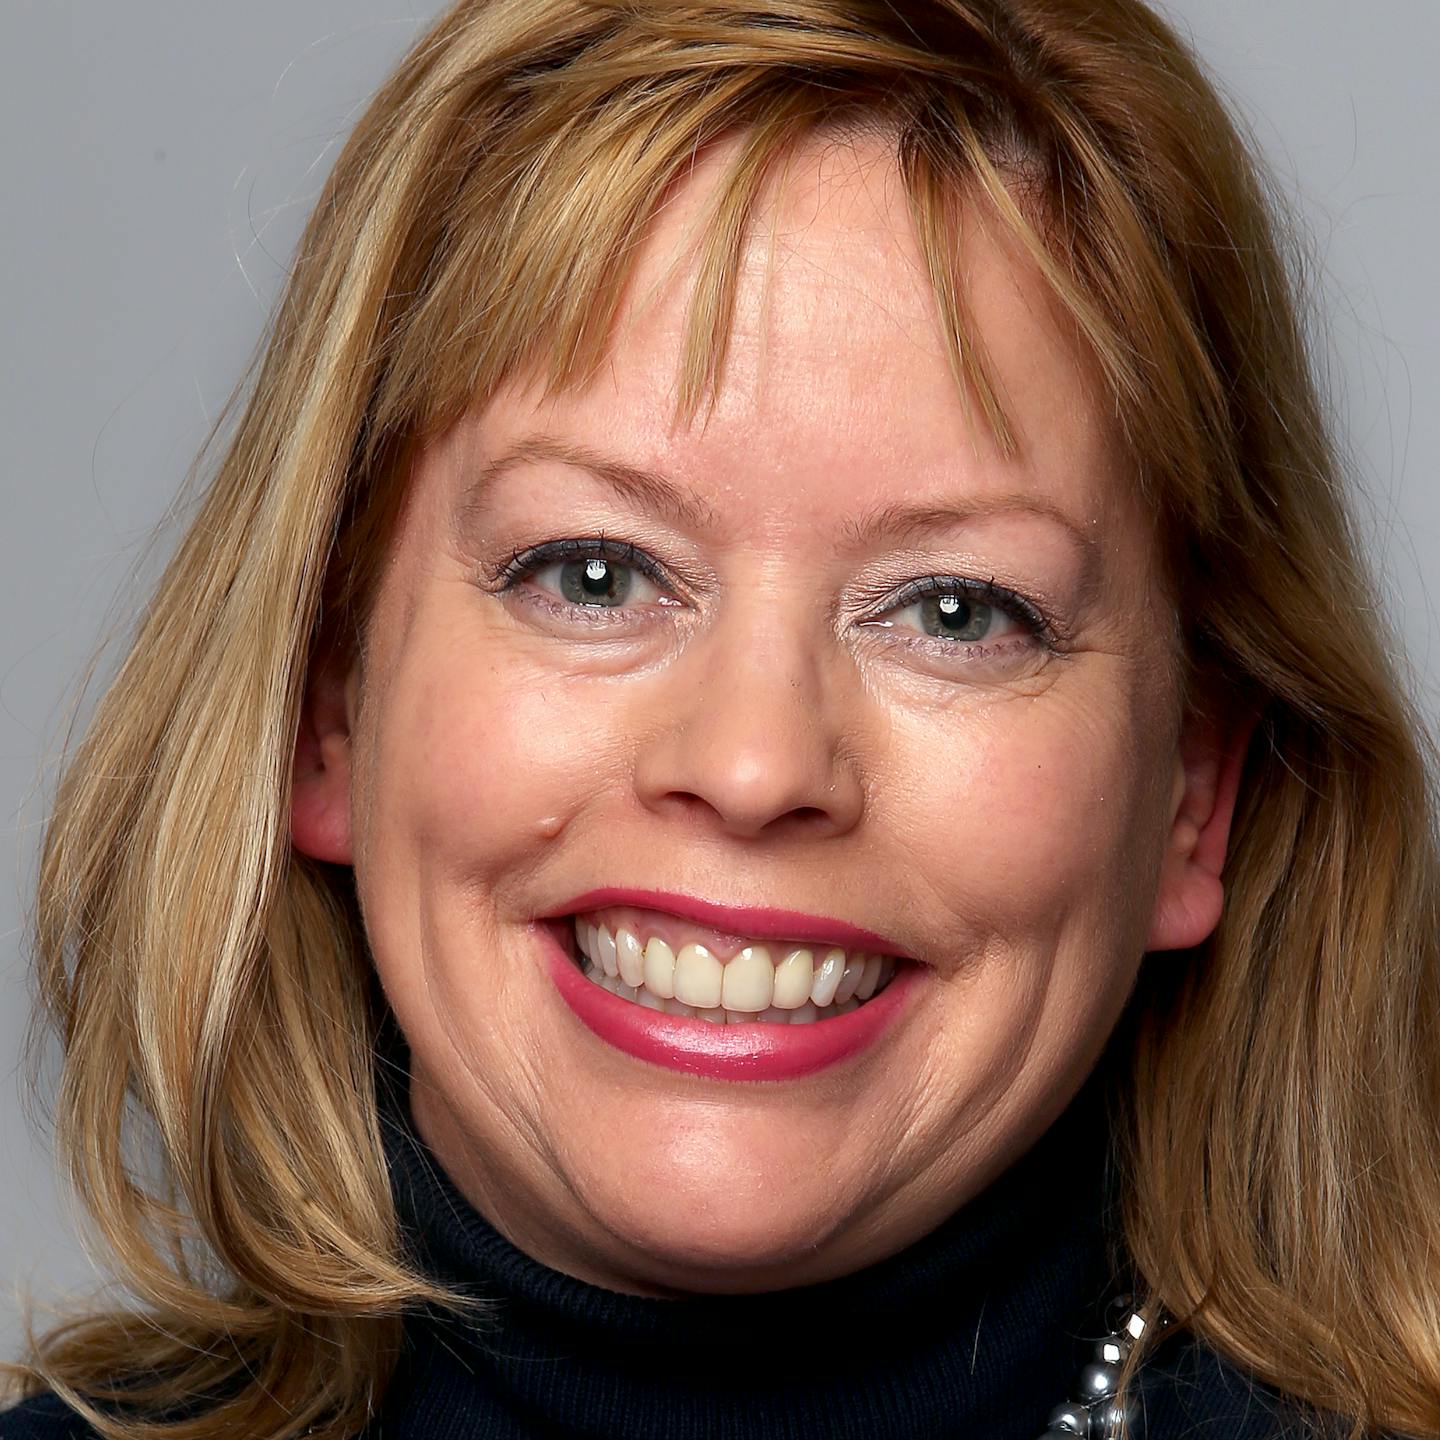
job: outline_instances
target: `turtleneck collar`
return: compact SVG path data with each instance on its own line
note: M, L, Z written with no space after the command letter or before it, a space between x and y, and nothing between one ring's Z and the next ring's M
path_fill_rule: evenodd
M902 1438L980 1433L992 1440L1032 1440L1084 1361L1112 1289L1105 1220L1110 1197L1104 1071L1097 1071L1046 1135L992 1186L925 1237L880 1263L828 1282L763 1294L652 1299L613 1292L550 1269L512 1245L462 1195L413 1126L408 1103L408 1050L393 1036L380 1094L387 1159L404 1236L421 1269L460 1291L492 1300L482 1321L423 1308L406 1318L406 1357L386 1398L385 1436L575 1435L641 1437L808 1435Z

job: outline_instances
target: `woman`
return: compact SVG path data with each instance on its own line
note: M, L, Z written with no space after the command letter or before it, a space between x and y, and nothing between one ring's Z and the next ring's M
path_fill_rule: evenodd
M1437 1237L1436 874L1430 781L1349 525L1274 226L1248 156L1186 50L1137 0L467 1L416 45L358 126L311 221L264 359L215 479L61 788L44 847L37 940L45 995L68 1049L58 1117L67 1155L140 1308L85 1317L37 1343L2 1431L11 1436L1054 1436L1440 1435Z

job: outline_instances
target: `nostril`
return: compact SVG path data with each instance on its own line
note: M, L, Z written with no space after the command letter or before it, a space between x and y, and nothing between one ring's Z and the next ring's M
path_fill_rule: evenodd
M738 806L725 811L702 796L689 792L675 791L668 799L678 809L698 817L702 815L717 816L730 828L755 835L765 831L773 833L788 828L807 830L834 828L834 818L828 810L819 806L803 805L785 809L776 808L775 812L768 815L757 813L746 815Z
M829 823L830 817L826 811L817 807L807 806L801 806L789 812L789 818L811 827L817 823Z
M787 834L807 836L818 839L838 829L835 816L822 806L800 805L776 814L757 828L754 833L773 835Z

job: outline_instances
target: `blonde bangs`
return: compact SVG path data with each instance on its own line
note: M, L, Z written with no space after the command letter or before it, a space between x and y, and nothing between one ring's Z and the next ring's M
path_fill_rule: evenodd
M403 208L416 222L399 273L416 277L391 297L369 436L433 435L517 373L541 375L555 389L585 383L603 360L634 261L651 219L707 148L729 136L737 143L698 238L689 322L677 384L677 415L693 419L723 372L741 253L762 189L797 144L807 136L882 132L893 139L957 384L1008 453L1016 443L965 300L958 260L967 204L986 203L1037 268L1095 360L1146 485L1163 473L1166 493L1191 515L1214 517L1213 420L1194 414L1197 386L1212 412L1223 383L1179 301L1143 219L1096 145L1033 95L1010 95L1011 109L994 102L1011 80L993 37L964 26L972 54L942 57L841 26L823 5L784 6L793 27L761 25L750 12L721 5L667 6L606 4L585 7L615 26L572 41L576 52L522 73L458 117L469 139L440 173L408 176L418 189ZM1183 364L1175 354L1174 330L1186 336Z

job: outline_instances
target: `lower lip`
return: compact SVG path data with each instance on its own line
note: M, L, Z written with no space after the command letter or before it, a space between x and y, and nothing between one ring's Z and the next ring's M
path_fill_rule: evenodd
M797 1026L760 1023L752 1025L721 1024L655 1011L610 993L584 976L548 926L539 923L550 972L562 998L580 1021L602 1040L633 1057L674 1070L726 1080L788 1080L813 1074L866 1051L905 1013L922 980L922 966L903 962L885 989L858 1008L840 1016Z

